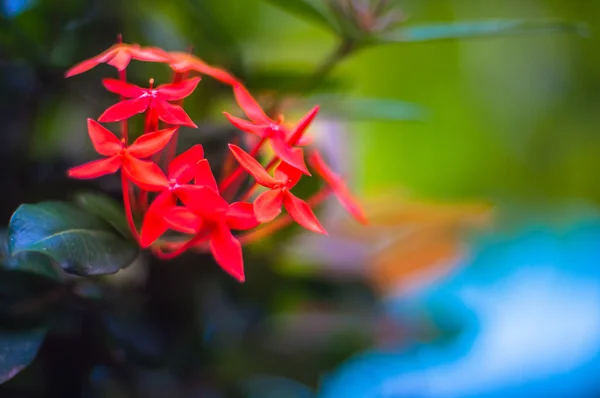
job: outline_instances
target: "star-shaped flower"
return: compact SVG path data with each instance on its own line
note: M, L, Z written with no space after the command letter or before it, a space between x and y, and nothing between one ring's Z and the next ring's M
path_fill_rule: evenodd
M158 118L166 123L174 125L181 125L193 127L197 127L187 114L180 106L168 103L171 101L176 101L184 98L190 95L195 89L200 81L200 76L195 78L187 79L178 83L161 85L155 88L142 88L133 84L114 79L104 79L103 83L107 90L130 99L119 102L106 110L98 119L101 122L115 122L127 119L137 114L147 111L155 114Z
M150 192L160 192L153 201L145 215L142 226L140 243L142 247L148 247L166 231L168 227L163 218L163 214L171 207L175 206L178 198L177 194L183 189L191 187L190 182L200 174L207 175L208 161L203 158L204 154L202 145L195 145L175 158L168 166L168 177L158 168L153 170L151 180L157 185L145 187ZM212 174L209 168L208 173Z
M243 85L237 83L234 87L234 93L238 103L251 121L248 121L235 117L226 112L224 114L234 126L243 131L255 134L264 139L268 139L276 154L281 160L299 170L306 175L310 175L301 153L293 150L293 146L298 144L304 132L310 124L316 115L319 109L317 105L307 113L291 132L287 131L282 124L283 118L281 117L276 121L268 117L260 106Z
M254 203L254 210L258 221L263 222L267 222L272 220L281 213L282 205L286 209L289 215L301 226L311 231L323 234L327 233L314 214L310 207L306 202L292 194L290 190L297 184L303 174L297 169L282 161L274 173L273 178L262 165L251 156L240 148L230 143L229 147L237 161L250 175L254 177L257 183L269 189L258 196Z
M114 173L122 167L131 180L141 187L154 186L153 176L158 168L156 164L141 159L150 157L164 148L178 128L171 128L148 133L141 136L128 147L111 132L92 119L88 119L88 133L95 149L100 154L107 158L94 161L69 169L68 173L69 177L84 179L96 178L105 175Z

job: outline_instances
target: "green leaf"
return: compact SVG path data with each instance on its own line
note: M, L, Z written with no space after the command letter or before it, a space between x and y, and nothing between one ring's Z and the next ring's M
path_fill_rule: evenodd
M136 244L118 235L110 225L96 216L68 203L50 201L37 204L24 204L17 209L11 218L9 226L9 249L13 255L30 251L43 253L49 256L60 264L66 272L79 275L98 275L114 273L127 266L134 260L138 253L138 248Z
M425 119L426 113L422 107L416 104L408 102L389 99L351 97L330 94L311 97L310 102L316 104L320 104L322 114L353 120L377 120L400 121L419 121Z
M12 332L0 331L0 384L9 380L19 373L33 361L37 353L46 334L46 328L32 329L34 330Z
M587 24L557 20L538 21L522 20L492 20L486 21L446 23L415 26L403 27L385 34L378 40L383 43L406 42L417 42L452 39L485 37L492 36L513 35L529 33L557 32L566 33L574 33L583 36L588 36L588 29Z
M336 33L340 33L340 29L335 21L335 19L323 3L319 3L309 0L266 0L269 2L279 7L292 14L313 22L317 23Z
M0 267L9 270L15 270L33 273L56 280L61 280L62 276L59 271L52 262L51 258L42 254L35 252L23 252L15 255L11 255L8 245L8 234L6 230L2 230L0 233Z
M101 218L107 222L126 238L133 238L130 230L128 226L125 214L121 205L107 195L89 192L82 192L75 195L74 202L81 208Z

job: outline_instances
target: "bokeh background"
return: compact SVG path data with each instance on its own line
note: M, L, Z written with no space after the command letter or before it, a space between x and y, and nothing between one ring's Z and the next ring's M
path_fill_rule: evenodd
M511 20L551 21L548 29L521 29L477 38L473 26L458 39L368 45L343 59L313 88L305 85L340 42L335 35L292 5L297 0L113 0L1 0L0 5L0 143L1 217L5 225L18 204L71 197L77 190L93 188L118 197L118 180L107 178L93 183L66 180L65 169L94 157L85 133L85 119L98 116L114 99L104 91L99 79L115 72L105 65L65 81L66 68L107 48L121 32L126 41L184 51L189 49L208 62L229 69L265 101L279 94L286 98L287 112L295 118L319 102L323 109L311 132L336 169L346 175L373 222L367 228L352 222L333 200L318 212L331 236L315 237L293 228L245 250L247 283L240 285L218 269L207 256L190 255L165 264L144 256L125 271L93 281L83 296L98 297L93 307L82 305L57 320L34 363L0 388L1 397L242 397L263 398L504 397L592 397L600 395L600 185L597 171L600 167L600 60L597 30L600 19L600 3L586 0L403 0L392 4L409 26L463 22ZM212 158L222 156L233 132L220 112L233 107L230 89L206 77L185 107L201 128L182 132L182 142L204 144ZM133 82L170 78L165 67L133 63L128 72Z

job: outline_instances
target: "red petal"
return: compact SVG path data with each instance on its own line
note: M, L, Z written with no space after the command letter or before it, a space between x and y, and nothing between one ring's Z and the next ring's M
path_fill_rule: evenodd
M254 206L254 211L259 222L267 222L271 221L281 213L282 202L284 197L283 192L279 189L273 189L262 193L255 199Z
M239 230L246 230L251 229L260 224L255 215L253 203L237 202L230 205L226 215L226 224L230 229Z
M242 131L258 135L262 137L265 136L264 131L267 125L258 125L248 121L233 116L226 112L223 113L231 123L237 128Z
M65 77L68 78L75 75L83 73L93 68L102 62L98 61L98 57L94 57L83 61L77 64L71 68L65 73Z
M296 168L290 165L285 162L281 162L276 169L274 173L275 179L279 181L285 182L285 186L290 189L296 185L302 176L302 172ZM300 156L302 156L301 150L298 148L296 148L295 152L300 152Z
M195 180L195 184L198 186L205 186L211 189L217 193L219 192L217 183L210 167L208 160L204 159L199 162L197 166Z
M102 82L105 88L109 91L113 93L121 95L128 98L136 98L146 94L148 90L142 88L136 85L118 80L116 79L106 78L102 80Z
M180 82L171 84L162 85L156 88L158 94L162 100L169 101L174 101L182 99L188 97L196 88L201 79L200 77L195 77L193 78L184 80Z
M202 145L198 144L192 147L175 158L168 166L168 175L169 179L174 179L179 184L187 184L196 176L199 162L203 159L204 153Z
M169 66L175 71L181 73L188 72L192 70L201 73L201 74L210 76L217 80L229 85L237 84L237 79L224 70L216 67L210 66L200 59L190 54L181 52L172 52L170 53L172 60Z
M230 85L239 84L238 80L232 75L223 69L210 66L202 70L198 65L194 64L193 69L203 74L210 76L215 79L225 84Z
M133 59L148 62L163 62L165 63L170 62L169 54L165 51L157 47L142 47L140 48L129 48L128 51Z
M116 68L118 71L122 71L126 69L129 64L131 60L131 56L125 48L120 48L122 49L117 50L114 56L107 63L112 66Z
M113 156L119 153L123 148L119 139L110 131L92 119L88 119L88 133L95 150L100 154L106 156Z
M154 192L164 189L169 185L166 177L160 168L154 162L140 160L132 156L126 155L123 162L123 169L131 180L138 186L144 190Z
M234 94L238 104L244 112L252 121L264 124L269 124L273 123L271 119L266 115L261 107L244 86L240 83L233 85Z
M301 226L311 231L327 235L327 233L316 217L308 204L304 201L298 198L289 192L284 195L283 204L290 216Z
M190 118L184 110L180 106L171 104L165 101L155 99L152 103L154 108L156 111L160 120L173 125L180 125L192 127L197 129L197 126Z
M178 197L179 197L189 210L204 218L214 221L218 221L224 218L229 206L227 202L213 190L205 186L186 186L177 190Z
M107 62L112 59L123 45L124 44L116 44L104 51L100 54L88 59L81 62L77 64L68 70L65 75L66 78L85 72L91 69L101 63Z
M312 145L314 142L314 137L307 135L303 135L298 141L295 145L300 147Z
M219 224L213 231L211 235L210 245L211 251L216 261L223 269L241 282L245 280L243 265L243 258L241 245L237 239L233 236L228 228L223 224Z
M166 224L171 228L177 231L189 234L196 234L201 229L202 223L202 219L197 215L182 206L170 208L163 213L163 218Z
M158 239L161 235L165 233L169 226L165 221L163 215L170 208L175 206L175 201L173 195L170 191L162 191L154 200L148 209L144 217L141 232L140 241L140 245L144 248L148 247Z
M120 156L117 155L112 157L104 159L93 161L80 166L69 169L67 173L69 177L81 179L90 179L114 173L119 169L122 163Z
M145 111L150 103L150 97L142 97L134 99L122 101L108 108L97 120L101 122L115 122L127 119L135 115Z
M283 161L287 163L291 166L299 170L304 174L309 176L311 175L308 170L304 161L303 152L295 150L286 143L283 137L277 137L270 140L273 149L278 157Z
M191 54L184 52L170 52L171 61L169 65L175 72L179 73L183 73L188 72L194 69L194 64L199 63L203 65L208 66L202 61L196 57Z
M341 205L361 224L368 224L368 219L362 207L359 203L353 196L344 183L341 181L333 187L333 191Z
M367 224L368 220L364 211L357 200L353 196L340 176L333 172L323 159L318 151L313 151L308 158L310 164L324 181L331 187L341 205L359 222L363 224Z
M312 168L314 168L318 175L329 185L335 185L341 177L337 174L332 171L330 167L326 164L324 160L318 151L314 150L309 153L308 157L308 161Z
M255 179L257 183L268 188L272 188L276 186L278 182L272 177L269 174L261 164L251 156L239 147L229 143L229 148L240 165L243 168Z
M184 61L173 61L168 65L177 73L185 73L190 71L191 70L191 66L188 62Z
M291 146L297 145L301 138L302 138L305 131L309 126L313 120L316 116L319 110L319 106L317 105L310 110L296 125L290 134L287 142Z
M144 134L134 141L135 142L126 149L127 153L132 156L138 158L146 158L151 156L162 150L169 142L179 127L172 128L160 130Z

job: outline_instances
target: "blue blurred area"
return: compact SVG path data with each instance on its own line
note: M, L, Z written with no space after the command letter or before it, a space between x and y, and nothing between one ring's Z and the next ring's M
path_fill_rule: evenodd
M36 0L4 0L3 9L5 15L10 18L15 17L26 11L34 6Z
M326 378L320 398L347 397L351 398L434 397L590 397L600 394L600 316L600 219L595 212L580 215L561 225L544 222L523 222L509 232L491 234L476 245L473 259L454 275L437 285L409 297L390 298L386 303L388 312L405 325L418 323L424 313L443 329L451 318L461 331L445 343L412 341L407 348L396 351L370 351L354 358Z

